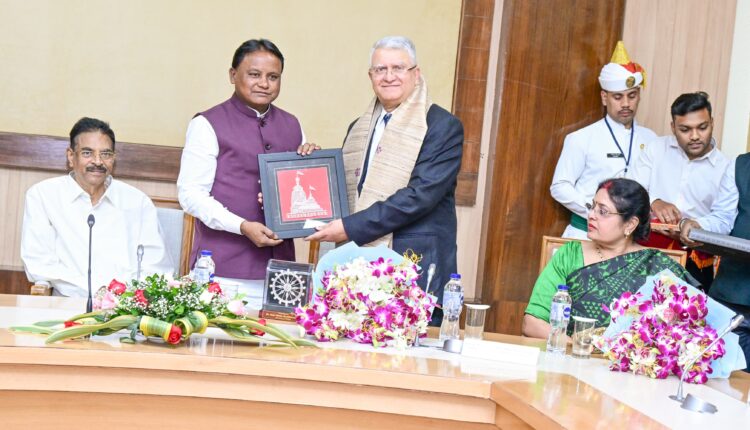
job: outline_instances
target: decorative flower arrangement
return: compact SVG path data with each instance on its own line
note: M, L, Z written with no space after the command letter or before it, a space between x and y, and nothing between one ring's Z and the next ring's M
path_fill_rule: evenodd
M412 344L417 336L425 335L436 302L434 296L425 294L416 283L419 276L416 265L412 259L407 258L398 264L382 257L372 261L359 257L346 264L337 264L323 275L320 286L308 305L295 309L296 320L306 333L321 341L333 341L345 336L359 343L370 344L377 347L392 346L402 349Z
M609 308L603 306L604 310L609 312L613 323L624 317L631 316L632 320L628 328L611 338L600 337L595 342L596 346L603 350L605 357L611 361L610 369L614 371L631 371L636 374L641 374L654 378L663 379L672 374L682 377L683 368L706 347L717 338L717 331L705 322L708 311L706 295L700 293L689 295L687 286L681 284L672 276L663 276L654 280L650 299L643 300L645 294L625 292L620 298L613 301ZM708 374L712 372L711 362L725 356L724 340L720 340L710 351L704 352L692 367L687 370L686 381L701 384L706 382Z
M210 326L219 328L236 340L256 344L262 342L275 343L295 347L313 345L310 341L292 338L282 330L267 323L262 319L256 319L248 316L242 296L228 297L217 283L199 284L187 277L177 280L169 279L162 275L153 275L140 282L134 280L127 285L116 280L96 292L93 302L93 312L75 316L65 321L43 321L30 326L12 327L17 331L47 334L46 344L91 335L107 335L125 329L130 331L129 336L121 338L121 342L132 343L139 332L146 336L158 336L168 343L175 345L186 339L193 333L202 333Z

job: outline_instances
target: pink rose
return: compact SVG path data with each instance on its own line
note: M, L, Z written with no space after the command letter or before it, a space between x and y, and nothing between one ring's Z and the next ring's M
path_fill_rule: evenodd
M144 290L135 290L135 301L139 304L146 306L148 305L148 301L144 294Z
M227 303L227 309L232 313L238 316L246 316L248 312L244 304L241 300L233 300Z
M105 310L114 309L118 304L118 300L116 295L112 292L108 291L102 298L100 305L100 309Z
M119 295L123 294L126 290L126 285L114 279L113 279L107 288L108 290L109 291L117 295Z

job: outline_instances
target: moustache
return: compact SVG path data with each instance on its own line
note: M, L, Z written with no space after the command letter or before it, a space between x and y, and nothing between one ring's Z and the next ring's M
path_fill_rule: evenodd
M628 109L624 109L619 111L620 114L632 114L633 112L632 110Z
M107 168L103 166L87 166L86 169L87 172L98 172L105 173L107 172Z

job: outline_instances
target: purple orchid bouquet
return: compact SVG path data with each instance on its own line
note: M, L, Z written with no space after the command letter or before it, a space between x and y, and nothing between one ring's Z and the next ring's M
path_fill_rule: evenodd
M610 369L614 371L631 372L662 380L672 374L682 377L683 367L718 337L717 331L705 321L708 314L707 297L701 293L690 294L687 286L680 283L678 277L662 276L653 280L653 289L649 300L642 292L625 292L608 307L603 305L604 310L610 314L613 325L630 322L629 326L612 337L602 336L595 340L595 344L611 362ZM713 371L711 363L725 355L725 344L723 338L709 351L703 353L691 368L687 369L686 381L701 384L706 382L709 374Z
M321 282L309 304L295 310L297 324L303 328L306 334L312 335L319 341L334 341L342 337L349 338L356 342L380 347L391 346L402 349L412 344L417 337L426 335L428 323L436 304L435 297L426 293L416 284L419 277L417 264L407 258L396 265L392 260L381 257L370 262L361 256L345 264L337 264L323 274Z

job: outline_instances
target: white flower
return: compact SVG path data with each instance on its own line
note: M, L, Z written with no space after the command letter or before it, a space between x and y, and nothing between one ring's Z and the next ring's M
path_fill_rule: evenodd
M363 321L365 316L359 313L355 312L345 312L341 310L336 309L330 311L328 316L335 326L340 329L347 330L355 330L361 327Z
M213 298L214 294L212 293L207 290L206 290L200 295L199 300L204 304L209 304Z

